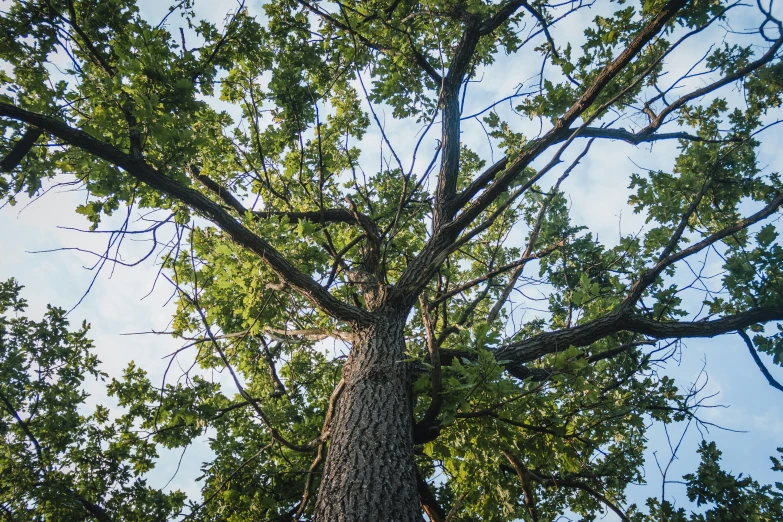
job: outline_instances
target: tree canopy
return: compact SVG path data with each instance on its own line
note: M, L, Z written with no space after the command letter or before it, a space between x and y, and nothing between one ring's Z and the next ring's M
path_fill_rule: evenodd
M349 2L294 0L231 6L222 24L199 19L193 0L176 1L161 19L153 19L132 0L17 0L4 7L0 24L0 197L7 205L63 184L85 191L85 202L74 209L108 240L93 269L157 259L160 285L171 285L177 306L168 334L183 340L183 348L169 358L166 383L158 387L134 364L121 377L102 374L83 329L69 332L64 311L52 308L40 323L26 318L16 282L0 286L1 513L11 520L422 520L553 520L567 509L589 521L609 510L622 520L778 520L783 510L779 491L721 470L717 446L704 442L699 469L684 478L689 499L704 508L694 514L659 497L640 507L626 502L626 487L641 481L647 430L653 423L699 422L700 391L666 377L665 367L687 339L737 334L759 368L758 378L783 391L768 365L783 366L783 255L777 225L783 194L780 176L759 159L781 119L783 26L773 5L705 0L584 1L380 0ZM647 221L644 227L608 241L572 216L570 185L593 155L636 147L665 158L660 168L637 167L624 173L632 208ZM215 457L203 465L201 500L150 488L144 480L160 448L181 448L207 436ZM122 412L86 408L82 380L105 379ZM143 259L125 260L120 249L128 236L150 241ZM485 99L479 87L494 82L512 86L500 99ZM198 374L197 368L228 372L232 389ZM342 355L324 348L326 339L342 345ZM380 150L367 144L369 135L379 135ZM179 377L173 360L189 362Z

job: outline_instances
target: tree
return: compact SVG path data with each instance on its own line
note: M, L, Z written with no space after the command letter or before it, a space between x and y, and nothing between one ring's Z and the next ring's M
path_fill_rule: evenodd
M646 422L697 419L697 391L682 390L657 371L684 339L739 333L770 384L780 387L757 352L781 363L783 336L765 327L783 319L783 255L773 220L783 202L779 176L758 164L764 131L775 126L781 101L783 26L769 6L702 0L643 1L639 5L476 0L335 2L281 0L264 5L264 16L253 16L243 3L229 13L223 28L196 19L191 0L176 3L160 23L148 22L130 0L15 1L3 15L0 54L5 63L0 111L4 131L1 196L12 204L23 191L33 196L56 176L87 191L87 202L76 209L96 228L121 207L128 214L97 258L96 268L123 261L118 252L126 235L148 235L179 301L171 333L184 339L202 368L226 368L239 391L233 399L207 381L190 379L156 390L139 369L130 369L115 391L137 424L159 443L176 448L213 429L215 460L205 466L204 502L188 517L208 520L307 517L316 520L408 520L461 518L547 520L566 507L589 518L605 507L628 519L642 516L622 509L625 485L639 480ZM569 201L561 187L596 143L660 146L672 154L670 168L629 173L632 206L648 219L648 227L609 246L569 218ZM530 92L518 90L475 115L464 114L465 98L503 53L541 68ZM383 108L409 136L441 129L435 150L423 164L419 144L402 154L380 117ZM480 120L489 142L506 154L492 165L462 133L471 119ZM534 287L546 309L526 317L513 308ZM583 35L557 32L561 24L587 14L592 6L603 13L586 22ZM347 357L329 357L317 342L331 337L350 347ZM361 140L376 128L384 147L371 163ZM130 218L138 209L150 226L134 231ZM666 72L687 59L691 65L673 80ZM738 23L758 29L737 35L731 28ZM169 29L178 14L184 26L176 35ZM704 53L703 36L719 42ZM233 109L218 111L216 97Z
M154 444L133 431L134 414L111 421L109 409L99 404L91 415L81 415L87 395L82 387L85 378L106 378L98 368L99 361L92 352L92 342L87 338L88 324L75 331L69 331L64 309L49 307L44 318L38 322L19 315L25 311L27 304L19 295L21 287L12 279L0 283L0 373L3 383L0 388L0 431L3 436L1 457L0 507L6 520L84 520L86 515L102 522L114 520L166 520L184 504L185 495L179 492L166 494L147 486L141 475L151 468L157 455Z

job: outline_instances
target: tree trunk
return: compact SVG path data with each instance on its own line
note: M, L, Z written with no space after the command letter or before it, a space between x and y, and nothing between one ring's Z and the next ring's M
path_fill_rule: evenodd
M314 516L316 522L360 522L369 521L420 522L422 518L419 512L413 450L409 368L402 361L405 355L404 330L404 316L382 316L374 324L358 331L344 371L345 387L336 406L328 452Z

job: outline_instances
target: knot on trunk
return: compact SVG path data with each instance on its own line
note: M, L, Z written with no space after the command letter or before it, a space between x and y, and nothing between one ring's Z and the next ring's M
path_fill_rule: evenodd
M369 311L374 311L380 308L384 302L389 292L389 286L379 282L377 278L373 274L362 267L358 267L348 272L348 278L350 282L357 286Z

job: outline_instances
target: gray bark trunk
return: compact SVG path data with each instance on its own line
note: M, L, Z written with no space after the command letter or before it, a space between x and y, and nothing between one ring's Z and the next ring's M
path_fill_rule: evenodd
M421 521L416 485L413 449L409 370L403 362L405 352L404 335L404 317L381 316L375 325L358 331L343 374L346 385L338 401L331 429L331 437L314 515L315 522L348 522L381 521L408 522Z

